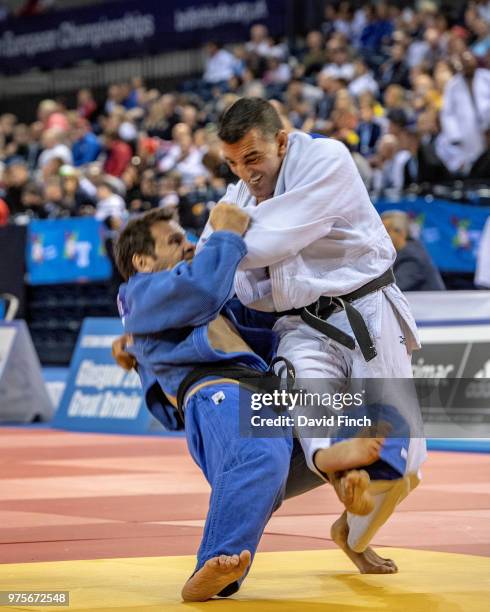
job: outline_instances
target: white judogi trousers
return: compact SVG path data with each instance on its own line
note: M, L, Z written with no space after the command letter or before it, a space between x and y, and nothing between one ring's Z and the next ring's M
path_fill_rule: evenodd
M416 325L405 298L396 285L391 285L353 302L353 306L361 312L376 346L377 356L367 363L358 346L352 351L312 328L296 316L287 316L280 318L273 329L281 336L277 354L290 360L295 367L297 379L322 380L329 379L329 388L331 393L342 392L345 378L371 379L412 378L411 359L411 351L420 347ZM406 473L418 474L420 466L426 458L426 446L425 439L416 437L410 440L407 460ZM313 456L317 450L330 446L329 438L313 438L301 437L301 432L297 431L310 469L323 478L324 476L314 467ZM330 316L328 322L353 336L344 310ZM414 415L414 421L419 421L419 415Z

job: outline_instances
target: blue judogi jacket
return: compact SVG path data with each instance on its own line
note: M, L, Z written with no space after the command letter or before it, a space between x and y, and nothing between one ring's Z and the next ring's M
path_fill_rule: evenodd
M277 338L271 328L277 318L272 314L248 310L237 300L230 299L233 294L233 282L236 268L246 253L245 241L233 232L219 231L213 234L192 262L181 261L173 269L150 273L137 273L120 287L118 299L119 308L125 332L133 335L133 344L127 348L136 358L147 406L155 417L168 429L178 429L179 425L173 406L179 386L187 374L198 365L227 360L265 372L277 346ZM208 337L208 325L221 314L227 318L250 348L250 352L226 352L213 346Z

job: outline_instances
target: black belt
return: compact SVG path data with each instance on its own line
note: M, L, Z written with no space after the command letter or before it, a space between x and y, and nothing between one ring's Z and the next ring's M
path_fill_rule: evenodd
M289 390L295 382L295 371L294 367L290 361L280 356L273 359L267 371L259 371L255 369L235 363L227 361L219 361L209 364L197 367L190 371L179 385L176 398L178 413L184 422L184 400L187 393L194 385L204 378L212 376L229 378L238 381L241 379L272 380L277 379L278 383L281 378L282 369L278 375L275 371L275 366L279 363L284 363L286 370L286 379Z
M296 315L301 317L303 321L313 328L353 351L356 345L353 337L325 321L339 308L345 311L349 322L365 361L371 361L377 354L376 348L367 328L366 324L360 312L352 306L352 302L395 282L395 278L391 267L379 277L369 282L358 289L345 295L334 297L321 296L316 302L301 309L295 309L278 313L280 315Z

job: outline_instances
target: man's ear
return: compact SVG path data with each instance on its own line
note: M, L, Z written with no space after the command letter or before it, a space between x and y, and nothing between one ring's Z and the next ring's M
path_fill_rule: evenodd
M281 157L285 155L287 149L288 137L287 131L283 129L278 132L276 139L278 146L278 153Z
M148 255L136 253L132 257L132 264L134 269L138 272L153 272L153 259Z

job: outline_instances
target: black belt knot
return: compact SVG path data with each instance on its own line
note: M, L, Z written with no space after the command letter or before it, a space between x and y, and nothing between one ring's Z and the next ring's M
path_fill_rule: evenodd
M352 302L395 282L395 278L391 267L385 273L354 291L342 296L322 296L314 303L300 309L295 309L279 313L283 315L299 315L305 323L335 341L352 350L355 348L355 339L358 344L364 359L368 362L377 356L377 351L361 313L353 306ZM338 308L345 311L348 320L354 334L354 338L333 325L329 324L327 320Z

